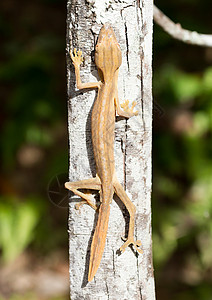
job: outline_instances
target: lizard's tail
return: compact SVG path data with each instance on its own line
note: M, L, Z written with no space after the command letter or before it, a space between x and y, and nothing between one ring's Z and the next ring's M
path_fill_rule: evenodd
M90 262L89 266L88 281L92 281L92 280L95 275L100 264L100 263L104 250L106 238L108 228L108 224L110 211L110 205L105 203L102 203L99 210L99 214L98 219L93 238L91 246Z

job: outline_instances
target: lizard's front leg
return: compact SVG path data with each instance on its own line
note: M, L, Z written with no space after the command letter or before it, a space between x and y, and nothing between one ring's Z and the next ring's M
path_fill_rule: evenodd
M82 83L80 75L80 63L81 65L83 61L82 52L83 51L79 50L77 51L75 47L74 50L74 56L70 50L70 55L74 66L75 68L76 81L77 87L78 89L91 88L100 88L101 84L102 84L101 81L98 82Z

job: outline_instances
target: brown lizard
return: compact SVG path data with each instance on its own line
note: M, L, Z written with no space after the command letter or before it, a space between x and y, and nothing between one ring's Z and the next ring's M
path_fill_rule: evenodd
M132 112L137 102L133 102L130 109L128 99L120 106L118 96L118 73L122 60L122 54L114 32L109 24L105 24L100 31L97 44L95 48L95 61L101 80L100 82L82 83L80 76L80 65L83 60L81 51L74 50L74 55L70 51L70 55L75 68L76 82L78 89L91 88L98 88L98 94L92 110L91 124L92 140L94 156L96 164L96 177L90 179L74 182L66 182L65 187L84 199L76 208L79 208L81 204L85 203L97 210L96 206L92 201L91 196L78 190L79 189L91 189L100 191L100 205L98 219L91 246L91 250L88 277L88 281L91 281L95 275L100 264L105 245L107 231L110 211L110 204L113 198L115 192L128 210L130 217L128 236L125 240L125 243L121 246L120 251L123 252L128 245L133 244L138 253L142 253L140 240L136 241L134 239L135 207L127 195L124 189L118 180L115 172L114 157L114 140L115 118L116 113L121 116L128 118L137 115L139 112Z

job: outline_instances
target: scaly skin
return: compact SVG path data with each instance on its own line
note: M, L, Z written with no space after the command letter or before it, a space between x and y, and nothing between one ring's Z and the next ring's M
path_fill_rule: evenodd
M100 191L100 202L99 215L92 242L88 277L88 281L91 281L95 275L100 263L105 246L110 210L110 204L113 198L113 194L116 193L120 199L125 205L129 212L130 219L128 236L120 249L123 253L128 245L133 244L138 253L142 253L140 241L134 241L135 207L127 195L125 191L117 179L115 171L114 158L114 142L115 114L128 118L137 115L139 112L132 112L137 102L133 102L131 108L129 106L129 100L127 100L120 106L118 96L118 70L122 61L121 51L113 30L109 24L105 24L101 29L95 51L95 61L102 81L91 83L82 83L80 76L80 65L83 61L82 52L74 50L74 56L71 51L70 53L75 69L76 81L78 89L91 88L98 88L98 94L92 112L91 124L93 151L96 164L96 177L78 182L67 182L64 186L84 199L76 208L85 203L97 210L97 206L93 203L90 195L82 193L77 189L92 189Z

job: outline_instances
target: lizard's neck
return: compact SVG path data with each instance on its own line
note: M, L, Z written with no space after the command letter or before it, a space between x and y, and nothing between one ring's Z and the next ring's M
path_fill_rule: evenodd
M114 72L105 72L103 75L104 80L104 84L108 86L108 85L110 86L111 84L111 86L118 81L118 70Z

